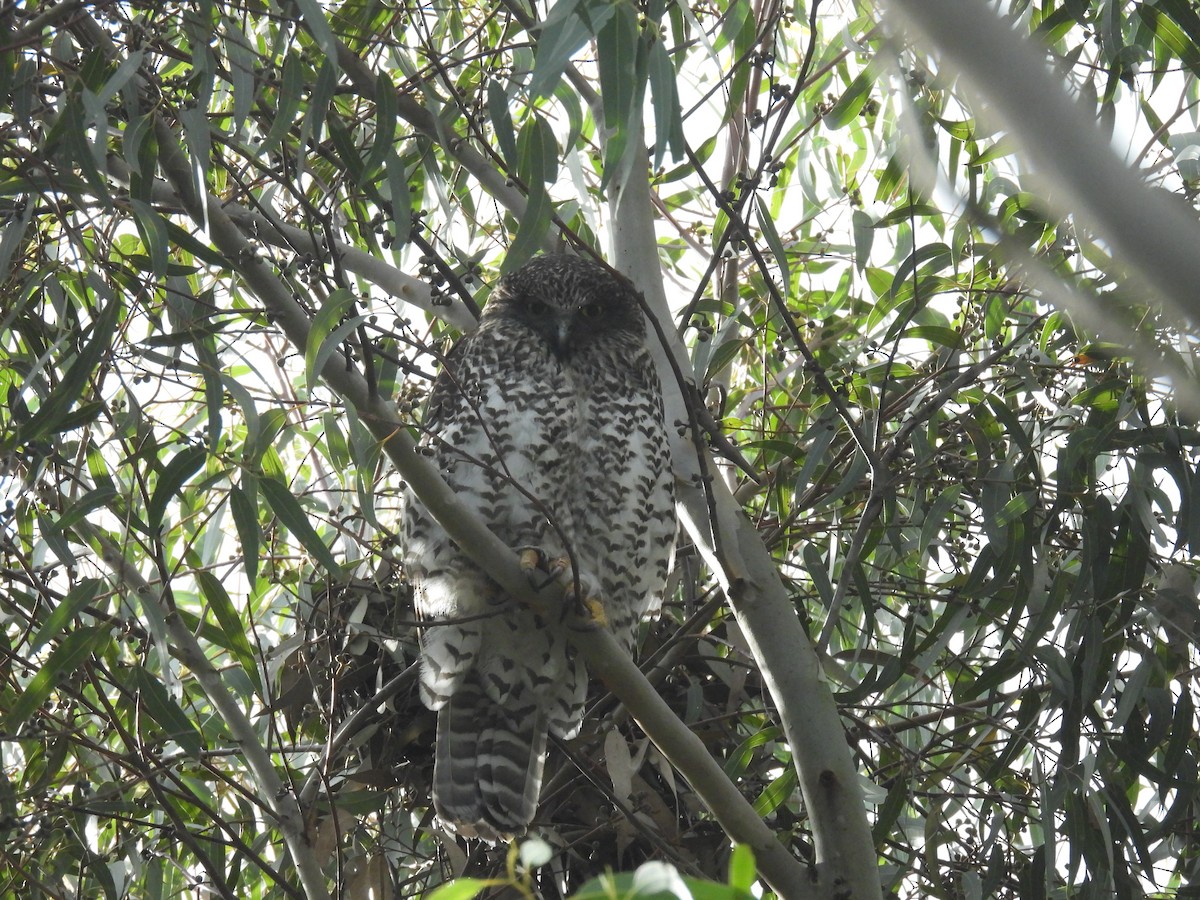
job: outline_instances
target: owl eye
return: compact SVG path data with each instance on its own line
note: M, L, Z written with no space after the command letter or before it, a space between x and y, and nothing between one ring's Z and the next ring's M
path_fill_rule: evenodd
M585 319L595 320L599 318L604 314L604 309L603 305L597 302L591 302L579 307L579 313Z
M545 315L549 310L549 306L544 302L537 300L526 300L523 305L526 312L531 315L539 317Z

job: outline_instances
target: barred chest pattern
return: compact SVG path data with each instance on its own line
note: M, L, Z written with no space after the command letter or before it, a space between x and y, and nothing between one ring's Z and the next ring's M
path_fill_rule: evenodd
M631 653L640 617L658 608L671 557L675 528L669 452L660 387L645 341L645 321L632 287L595 262L553 254L536 259L501 280L486 307L480 327L454 348L431 393L423 441L448 482L489 526L516 551L528 551L553 570L557 561L574 560L562 573L565 603L576 603L575 580L586 598L598 600L617 640ZM420 616L437 623L422 629L421 700L439 715L433 798L440 819L460 834L498 840L524 832L536 809L549 732L569 740L579 732L587 683L586 673L560 633L503 592L461 552L411 493L406 498L403 526L406 563Z

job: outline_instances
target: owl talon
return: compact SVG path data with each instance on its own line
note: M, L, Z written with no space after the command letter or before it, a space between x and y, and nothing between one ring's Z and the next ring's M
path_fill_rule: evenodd
M520 566L522 570L529 574L542 568L541 563L544 554L539 549L532 547L527 547L520 550L519 555Z
M570 560L564 557L549 557L542 549L535 547L524 547L519 550L519 564L535 590L541 590L553 581L561 579L562 574L570 569Z
M584 610L584 617L592 627L599 628L607 627L609 623L605 609L601 600L598 597L590 596L584 598L582 602Z

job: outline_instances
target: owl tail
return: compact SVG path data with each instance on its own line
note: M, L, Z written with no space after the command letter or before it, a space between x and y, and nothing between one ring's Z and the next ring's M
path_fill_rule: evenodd
M487 697L472 677L467 679L438 713L433 795L436 813L447 826L460 835L500 843L525 832L534 815L540 791L547 744L547 721L535 704L504 706Z

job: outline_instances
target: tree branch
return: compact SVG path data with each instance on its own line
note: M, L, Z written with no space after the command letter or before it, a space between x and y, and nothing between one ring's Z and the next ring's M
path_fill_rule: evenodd
M364 279L403 301L440 318L464 332L473 329L477 318L460 302L435 307L430 286L425 282L411 276L381 258L336 240L332 246L310 231L290 225L260 212L254 212L232 201L225 201L222 206L226 213L244 231L267 244L301 254L308 253L320 258L327 258L332 253L336 254L345 270ZM161 208L182 210L177 193L165 182L156 178L151 187L150 198ZM132 176L127 162L115 154L109 154L106 159L106 169L117 183L129 187Z
M1149 189L1138 173L1119 159L1089 113L1065 92L1062 82L1052 77L1045 52L1033 41L1021 37L984 2L955 0L888 0L893 21L938 50L950 70L959 75L977 102L977 111L1003 128L1031 169L1051 207L1072 214L1113 248L1115 258L1127 268L1137 284L1157 296L1176 320L1200 321L1200 299L1195 288L1200 282L1200 229L1193 212L1163 191Z
M876 856L857 773L836 707L816 655L767 548L721 479L696 477L713 466L685 432L674 444L678 499L682 522L722 585L774 701L791 749L813 830L817 861L816 897L880 897ZM625 167L628 180L613 186L610 200L614 225L613 264L637 284L671 345L656 348L669 422L677 418L687 421L685 387L673 373L689 371L685 350L674 337L655 238L644 144L639 134L627 142L636 164ZM673 352L674 364L664 358Z

